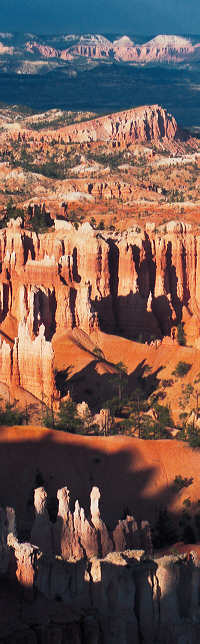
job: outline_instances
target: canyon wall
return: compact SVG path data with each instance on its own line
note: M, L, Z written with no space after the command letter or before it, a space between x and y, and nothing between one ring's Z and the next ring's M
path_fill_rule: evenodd
M170 334L171 326L180 322L184 308L188 309L191 315L199 316L200 306L200 283L198 278L200 269L200 235L194 233L189 225L170 222L156 231L155 227L146 225L146 231L136 226L122 234L97 233L86 222L77 230L66 221L56 221L56 231L40 235L21 229L19 224L1 231L0 236L0 250L2 269L0 275L1 323L5 320L8 313L15 317L19 323L25 320L32 340L38 335L40 326L44 325L45 340L50 341L57 330L80 327L89 334L97 323L105 331L120 331L129 337L137 337L139 328L148 337L149 332L154 332L160 336ZM128 307L129 315L124 311Z

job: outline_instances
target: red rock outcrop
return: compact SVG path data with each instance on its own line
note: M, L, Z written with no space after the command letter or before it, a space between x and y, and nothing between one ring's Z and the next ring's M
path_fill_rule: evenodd
M12 372L11 353L11 349L8 343L5 341L2 342L2 338L0 341L0 374L1 382L5 383L9 386L11 384Z
M69 506L70 500L70 494L68 488L64 487L58 491L57 496L59 502L57 520L54 529L54 541L55 551L57 554L61 554L64 559L76 558L79 559L84 557L85 550L82 545L80 537L81 533L81 527L80 510L78 502L76 502L74 515L71 511Z
M15 338L15 342L13 348L8 342L0 340L0 381L4 383L9 387L14 388L19 386L33 394L35 397L44 402L45 405L52 406L55 392L54 367L54 353L51 343L47 341L44 336L44 325L40 326L38 335L35 339L31 339L27 326L24 321L19 324L18 336Z
M71 53L72 57L75 56L83 56L88 58L92 58L103 59L110 57L112 50L111 46L107 47L90 43L80 43L72 47L71 49Z
M38 52L43 56L49 58L53 57L54 58L58 56L58 50L50 46L40 44L34 41L33 42L29 41L28 41L25 46L26 50L30 53L34 53Z
M93 118L87 121L81 121L52 130L41 129L39 133L34 131L34 147L38 140L41 146L41 137L43 147L47 143L51 142L54 135L57 142L61 140L68 144L76 142L80 144L103 143L113 148L118 148L123 149L128 147L132 144L139 143L173 142L175 139L182 138L182 134L178 127L176 119L164 108L156 104L129 109L104 116ZM12 139L18 139L19 132L24 141L33 140L33 130L23 128L18 125L15 130L12 130ZM6 132L6 137L11 135Z
M183 307L191 306L191 313L198 314L200 302L198 273L199 269L199 250L200 238L189 231L176 234L175 230L178 224L171 222L166 228L163 235L163 231L154 235L145 233L132 233L126 233L119 244L119 273L118 296L123 301L122 297L127 296L129 303L135 298L135 324L137 317L136 311L138 298L138 329L141 328L141 306L147 301L142 313L146 316L148 307L148 318L151 326L156 320L162 334L167 336L173 323L181 323ZM127 311L122 311L123 325L125 320ZM147 307L149 297L151 297L151 306ZM154 322L149 318L153 312ZM146 318L147 327L148 322Z
M65 233L64 222L62 230L56 235L42 235L38 237L34 234L20 232L16 234L9 230L2 234L2 259L5 269L0 276L4 298L2 320L8 311L19 320L27 319L30 334L35 338L42 323L45 327L45 337L50 340L56 328L72 328L79 325L88 333L95 323L95 315L90 301L109 296L110 291L109 282L109 246L106 241L96 235L88 223L81 226L81 234L72 227L67 228Z
M34 41L33 42L29 41L25 44L25 48L28 52L33 54L38 53L44 57L45 58L62 58L69 61L73 60L73 56L72 55L68 50L60 50L55 48L51 46L41 44Z
M156 141L162 139L173 139L177 136L178 130L176 119L163 108L157 105L146 106L132 109L93 119L88 122L78 123L59 129L58 132L66 142L92 142L97 141L110 142L115 146L126 147L136 141L141 142Z
M33 341L30 336L27 325L22 321L19 326L18 336L15 340L13 352L13 371L12 375L14 382L22 387L47 404L51 406L55 387L53 365L54 355L51 343L47 342L44 335L45 329L44 325L40 325L38 335Z
M16 578L18 582L24 590L24 595L29 601L34 599L35 566L38 550L35 546L29 543L19 543L16 537L12 533L8 533L7 544L9 546L10 552L14 552L16 567ZM12 576L14 576L12 570Z

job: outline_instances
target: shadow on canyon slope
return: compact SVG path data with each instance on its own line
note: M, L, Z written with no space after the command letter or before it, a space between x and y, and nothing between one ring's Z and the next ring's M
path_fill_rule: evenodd
M177 495L177 490L173 484L169 484L165 470L160 464L158 457L153 455L146 442L124 437L97 438L76 436L44 430L34 439L33 430L27 427L9 430L10 442L5 442L2 436L0 455L0 505L15 507L16 513L18 530L20 537L26 540L30 537L30 532L34 516L33 495L34 488L43 485L47 491L49 504L55 511L57 490L66 485L70 489L72 509L77 498L88 516L90 503L90 493L93 486L98 486L101 492L100 507L101 515L109 528L113 528L117 521L128 513L133 514L138 522L144 519L149 520L152 525L158 519L160 510L167 507ZM17 437L20 430L20 441Z
M113 368L113 364L99 360L92 360L87 366L73 376L69 377L69 371L70 367L56 375L56 383L62 397L69 391L72 398L76 403L84 401L88 403L89 407L95 412L99 411L101 407L105 405L106 401L111 399L118 394L119 386L118 387L119 372L114 373L110 372L109 367ZM158 388L159 382L158 374L163 369L160 366L156 371L146 375L148 366L145 359L137 365L136 369L127 376L125 385L126 395L131 396L132 392L138 387L140 388L144 399L154 392Z

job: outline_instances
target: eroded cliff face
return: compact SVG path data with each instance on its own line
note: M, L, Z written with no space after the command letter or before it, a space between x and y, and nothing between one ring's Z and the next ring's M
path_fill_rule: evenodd
M5 383L9 389L14 387L21 387L46 404L51 407L56 391L54 373L54 354L52 346L45 338L45 328L43 324L39 327L38 336L33 339L31 338L28 325L24 321L19 323L18 333L13 346L9 345L6 340L0 340L0 379L1 383Z
M66 142L91 142L100 141L111 142L115 146L126 147L135 141L142 142L151 142L165 139L173 140L178 133L178 127L175 119L172 115L167 113L167 110L157 105L146 106L128 110L110 115L94 119L84 123L78 123L59 129L59 133Z
M93 553L72 559L69 552L64 548L68 541L72 518L68 508L68 492L65 487L59 491L59 506L58 519L63 521L63 555L58 557L48 551L49 539L49 525L46 507L46 495L43 488L37 488L35 492L36 522L32 535L37 541L40 536L40 547L34 543L20 543L17 538L14 512L11 507L0 511L0 577L4 582L4 591L1 595L0 604L1 643L6 644L16 641L20 644L48 644L69 642L79 644L133 644L170 644L168 642L192 644L199 640L200 630L200 617L199 594L200 570L198 557L193 551L188 555L177 556L173 555L153 558L142 550L130 549L123 552L112 552L103 556L93 556ZM100 519L97 504L96 490L91 499L91 520L99 525ZM91 530L86 529L85 535L87 544L91 543ZM100 536L105 531L100 529Z
M200 288L198 279L200 256L200 236L195 235L189 226L178 224L172 222L159 231L142 230L137 227L111 239L106 233L96 233L89 224L84 224L76 231L71 224L59 221L56 232L38 236L15 226L2 232L0 238L2 270L0 275L1 283L1 321L5 320L8 310L20 322L26 318L31 336L35 337L38 333L40 325L44 323L46 340L50 340L57 329L79 326L89 333L95 323L95 311L99 314L99 323L105 326L107 322L111 328L116 325L123 309L123 299L134 297L143 309L153 314L159 328L160 316L167 330L163 329L161 321L160 333L170 333L170 328L165 313L156 314L161 297L167 308L168 317L177 322L181 321L182 307L190 304L191 313L196 313L200 305ZM129 324L133 337L136 332L135 313L129 317ZM140 328L145 326L144 321L140 318ZM110 315L105 316L107 307Z
M189 309L192 315L199 315L199 309L200 299L198 273L199 275L199 251L200 237L187 230L187 226L181 225L172 222L156 233L146 232L136 234L128 231L119 242L119 271L118 298L121 298L122 305L119 312L120 319L119 324L124 329L125 322L128 316L128 306L130 315L130 305L134 314L134 333L142 332L141 320L144 320L144 327L148 330L160 335L170 335L171 327L180 323L185 309Z
M51 141L54 134L56 140L61 139L67 144L74 143L84 144L97 143L104 143L112 148L117 148L124 149L135 143L155 143L159 141L166 143L172 142L176 139L182 139L183 137L175 119L165 108L156 104L134 108L100 117L93 118L85 121L78 122L58 128L54 131L50 129L41 129L39 133L34 130L34 141L36 142L42 138L42 146ZM17 140L20 132L20 136L28 142L33 139L33 132L29 129L21 127L19 126L12 130L12 137ZM6 136L10 138L10 134L6 132Z
M10 314L18 321L19 329L14 348L6 343L6 336L0 349L1 371L1 380L8 383L12 380L41 399L42 393L50 400L54 390L53 365L54 357L51 342L55 332L78 327L89 334L97 327L108 333L116 333L132 339L140 337L144 340L171 335L171 328L179 324L187 314L193 322L193 343L199 339L200 293L199 273L200 269L200 236L193 233L191 226L172 222L156 231L147 224L145 231L136 227L112 238L105 233L96 233L89 224L83 224L77 231L68 222L56 222L56 232L37 236L34 232L21 230L19 220L0 232L1 273L0 278L1 324Z

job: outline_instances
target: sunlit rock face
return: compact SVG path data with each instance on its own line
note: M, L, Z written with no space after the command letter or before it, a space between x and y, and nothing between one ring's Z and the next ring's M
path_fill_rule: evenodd
M73 228L39 236L29 232L25 233L19 228L16 235L11 228L0 233L0 239L2 266L0 277L0 300L2 321L9 312L20 322L26 321L32 340L38 335L40 326L44 325L44 335L47 341L51 340L56 330L79 327L89 334L97 323L104 330L121 330L124 335L137 336L139 322L141 330L148 332L148 328L159 335L169 334L171 324L180 322L183 308L189 306L192 314L196 313L200 303L199 269L200 259L200 237L194 234L189 226L170 221L163 230L144 230L138 229L130 230L118 236L117 240L106 239L106 235L96 233L89 224L82 224L77 231ZM126 315L127 306L130 314Z
M66 142L76 141L85 142L104 141L108 143L113 143L113 147L116 145L122 149L135 142L151 142L163 139L173 140L178 133L178 127L175 119L172 115L168 114L166 110L158 105L148 106L146 106L132 109L95 119L85 123L78 123L59 129Z

